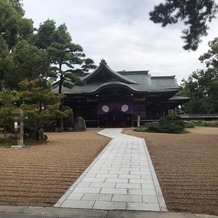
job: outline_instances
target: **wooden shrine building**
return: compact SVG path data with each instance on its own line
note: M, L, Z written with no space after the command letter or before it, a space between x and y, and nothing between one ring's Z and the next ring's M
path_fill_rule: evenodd
M80 79L85 82L85 86L75 86L71 89L64 87L61 92L67 96L64 99L64 105L70 106L73 109L74 117L81 116L85 119L88 127L121 127L136 126L137 118L140 118L141 125L142 124L147 121L156 120L168 114L170 110L174 110L180 105L186 102L189 99L185 97L175 96L179 89L179 87L174 76L162 76L154 77L149 74L148 71L124 71L116 72L110 68L104 60L102 60L99 66L91 73L87 74ZM56 93L58 93L58 87L52 89Z

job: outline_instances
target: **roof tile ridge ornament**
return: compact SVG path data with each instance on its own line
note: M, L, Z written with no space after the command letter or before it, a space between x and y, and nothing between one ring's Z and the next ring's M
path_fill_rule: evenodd
M93 78L103 67L105 69L112 74L117 78L122 79L120 80L127 82L125 83L134 84L138 84L137 82L130 79L124 76L113 70L108 66L106 61L103 59L102 59L99 65L93 72L82 78L82 81L86 81L86 83L89 79Z
M103 59L102 59L100 63L100 65L104 65L108 66L106 61Z

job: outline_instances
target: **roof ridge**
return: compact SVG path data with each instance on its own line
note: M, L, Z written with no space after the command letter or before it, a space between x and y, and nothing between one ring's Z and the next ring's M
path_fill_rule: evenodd
M88 75L82 78L83 81L87 81L95 76L101 69L105 68L116 77L127 83L132 84L138 84L137 82L130 79L124 76L113 70L108 66L106 61L104 59L102 60L101 61L98 67L92 72Z

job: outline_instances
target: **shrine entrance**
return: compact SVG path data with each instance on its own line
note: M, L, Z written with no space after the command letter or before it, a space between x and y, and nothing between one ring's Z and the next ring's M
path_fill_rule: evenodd
M132 102L126 102L128 101L124 102L100 102L98 106L99 123L100 127L109 128L121 128L128 127L132 126L132 121L133 107Z

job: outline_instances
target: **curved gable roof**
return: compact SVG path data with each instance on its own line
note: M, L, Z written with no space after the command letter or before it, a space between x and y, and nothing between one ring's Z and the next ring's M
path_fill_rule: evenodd
M109 68L106 62L102 60L99 66L91 73L80 79L85 82L85 86L80 86L76 85L72 88L63 87L61 91L65 94L91 94L96 93L106 88L112 88L119 87L127 89L135 93L163 93L167 92L174 93L178 92L179 88L175 76L151 76L146 69L146 71L124 71L116 72ZM58 87L53 86L53 92L58 93Z
M99 79L101 74L104 75L104 74L110 77L111 78L115 81L117 81L129 84L138 84L137 82L130 79L116 72L110 68L109 67L106 62L105 60L102 60L99 66L91 73L83 78L81 79L84 81L87 83L88 83L96 79L100 80ZM108 81L103 81L103 77L102 79L102 82L110 82Z

